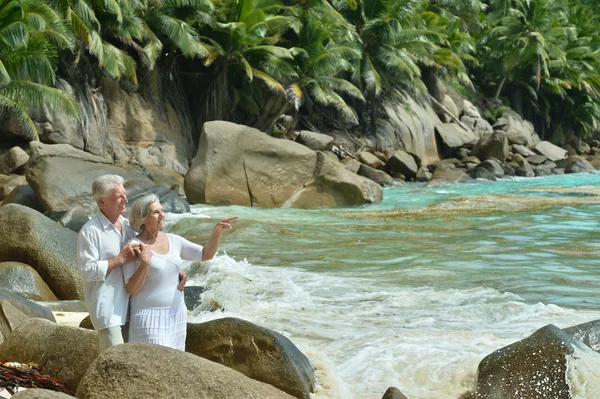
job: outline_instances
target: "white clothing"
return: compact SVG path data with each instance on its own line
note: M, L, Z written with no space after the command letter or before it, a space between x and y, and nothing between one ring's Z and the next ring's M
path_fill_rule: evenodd
M129 342L140 342L155 343L184 350L187 318L187 310L185 306L183 292L177 289L182 264L182 260L202 260L203 247L176 235L166 233L169 243L169 251L164 255L153 252L144 284L136 295L131 296L130 303L130 319ZM140 261L138 259L123 266L125 285L138 269ZM142 242L135 238L132 243Z
M121 326L113 326L99 330L98 329L99 348L99 352L102 352L112 346L125 343L122 335Z
M118 216L122 227L122 233L120 233L115 224L111 223L103 213L99 212L82 227L78 235L77 252L77 260L83 282L84 296L93 326L97 330L125 324L127 317L129 294L125 287L121 268L115 268L107 276L108 264L108 259L118 255L125 244L135 236L135 232L131 229L127 220L123 216Z

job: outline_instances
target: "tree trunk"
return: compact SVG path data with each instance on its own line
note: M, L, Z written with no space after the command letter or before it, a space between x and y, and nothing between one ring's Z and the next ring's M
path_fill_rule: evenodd
M496 100L498 100L502 90L507 78L508 77L504 76L498 88L494 98Z

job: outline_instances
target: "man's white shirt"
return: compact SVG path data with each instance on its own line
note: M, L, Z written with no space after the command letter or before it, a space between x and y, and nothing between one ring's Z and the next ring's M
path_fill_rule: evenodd
M97 330L119 325L125 325L127 318L129 296L124 283L121 267L114 268L107 276L108 264L108 259L118 255L125 244L137 234L130 228L129 223L124 217L118 216L122 227L122 233L119 232L115 224L111 223L100 211L95 216L90 219L81 229L78 235L77 256L82 279L85 299L93 326Z

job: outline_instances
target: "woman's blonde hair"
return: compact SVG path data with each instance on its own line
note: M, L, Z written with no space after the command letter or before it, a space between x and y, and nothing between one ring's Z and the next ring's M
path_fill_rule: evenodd
M158 196L154 194L147 194L137 199L133 205L129 219L129 223L132 229L140 234L142 232L144 227L143 223L148 215L150 206L155 202L159 200Z

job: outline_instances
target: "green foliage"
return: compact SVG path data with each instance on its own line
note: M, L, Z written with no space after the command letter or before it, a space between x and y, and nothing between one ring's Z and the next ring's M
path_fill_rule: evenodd
M484 113L485 118L491 123L493 124L495 122L501 117L503 113L509 109L511 109L507 106L503 105L496 105L498 106L493 106L485 110Z
M77 108L72 98L64 92L50 87L55 81L55 70L59 49L71 49L74 45L74 38L67 26L57 13L42 0L0 0L0 115L5 116L12 114L31 140L38 140L37 130L28 114L28 108L46 105L53 110L60 110L72 115L77 115Z

